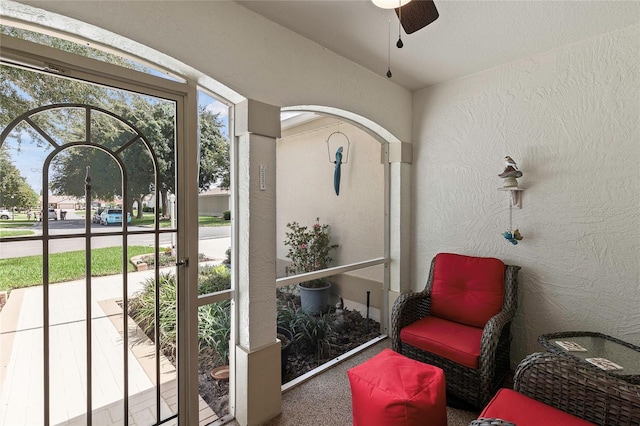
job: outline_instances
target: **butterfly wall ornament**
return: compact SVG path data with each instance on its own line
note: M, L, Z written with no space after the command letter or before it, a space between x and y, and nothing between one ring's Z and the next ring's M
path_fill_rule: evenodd
M512 232L507 230L502 234L505 239L509 242L514 245L517 245L519 240L520 242L523 238L519 230L520 229L516 229Z

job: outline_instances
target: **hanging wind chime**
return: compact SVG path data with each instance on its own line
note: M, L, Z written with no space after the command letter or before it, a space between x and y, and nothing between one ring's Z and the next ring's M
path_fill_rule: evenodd
M517 245L519 241L523 239L523 237L518 229L513 230L512 217L512 211L513 205L510 201L509 212L509 229L502 234L505 239L513 245Z
M519 190L517 178L522 177L523 173L519 171L516 162L509 156L504 157L505 165L505 170L497 176L504 179L503 188L501 189L510 191L509 212L509 228L502 234L505 239L513 245L517 245L523 238L519 230L513 228L513 209L514 205L520 206Z

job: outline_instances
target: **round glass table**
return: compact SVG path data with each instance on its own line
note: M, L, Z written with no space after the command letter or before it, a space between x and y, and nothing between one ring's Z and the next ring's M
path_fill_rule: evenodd
M577 331L573 332L560 332L541 335L537 340L549 352L564 356L570 357L604 371L632 384L640 385L640 347L613 337L601 333Z

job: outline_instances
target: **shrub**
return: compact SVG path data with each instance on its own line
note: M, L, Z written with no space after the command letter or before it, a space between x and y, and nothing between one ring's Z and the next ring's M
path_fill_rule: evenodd
M288 253L286 256L292 263L284 269L287 275L309 272L326 269L333 260L330 254L331 250L337 248L338 244L331 244L331 237L328 229L329 225L319 223L319 217L310 229L306 226L301 226L296 222L286 223L289 230L285 234L286 237L284 243L288 248ZM324 280L316 280L304 283L305 287L321 287L325 285Z
M228 210L227 210L223 212L223 219L226 220L231 220L231 212Z
M159 266L163 267L175 265L176 261L176 257L171 254L172 250L170 247L166 247L163 251L160 252L159 261ZM155 255L148 255L140 258L138 262L143 262L150 266L155 265ZM198 258L199 262L206 260L206 256L202 253L199 253ZM164 252L164 255L161 254Z
M230 266L231 264L231 247L229 247L225 252L225 259L223 260L223 264Z
M224 265L218 265L214 266L201 266L199 269L199 294L202 295L229 289L230 288L231 276L230 270Z
M175 256L169 256L165 255L163 256L159 256L159 265L162 267L171 266L169 265L174 265L176 260ZM155 256L153 255L147 255L149 256L144 256L138 261L146 263L147 265L152 266L155 264Z

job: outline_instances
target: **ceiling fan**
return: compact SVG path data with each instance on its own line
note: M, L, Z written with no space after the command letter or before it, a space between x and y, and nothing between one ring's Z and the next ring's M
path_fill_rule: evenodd
M411 34L425 27L436 20L440 16L432 0L372 0L373 4L384 9L394 9L399 19L399 23L403 28L407 34ZM386 75L388 78L392 77L390 62L390 50L388 53L388 69ZM396 46L401 49L404 45L402 41L400 29Z
M404 30L407 34L411 34L423 28L436 20L440 16L433 1L434 0L371 0L375 5L384 9L394 9Z

